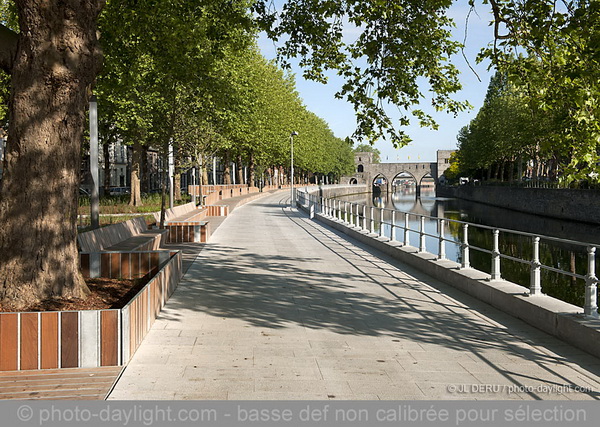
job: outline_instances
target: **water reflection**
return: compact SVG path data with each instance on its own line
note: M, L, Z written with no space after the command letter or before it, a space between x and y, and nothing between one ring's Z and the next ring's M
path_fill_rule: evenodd
M465 221L471 223L585 242L600 246L600 226L566 221L526 214L462 200L437 198L433 188L422 187L421 197L417 197L414 187L400 187L394 193L375 196L368 194L345 196L342 200L419 215ZM587 273L587 255L585 247L542 239L540 243L540 260L542 264L582 275ZM544 293L582 307L584 303L585 287L585 280L572 278L542 269L542 288ZM507 233L500 233L500 253L528 261L533 258L533 243L530 237ZM502 259L501 272L504 279L529 287L531 264ZM444 231L445 237L452 241L444 243L447 258L461 263L461 253L459 244L462 240L463 229L459 223L446 223ZM469 229L469 244L488 250L493 249L493 236L491 231L472 226ZM489 273L491 269L491 254L471 249L470 260L472 267ZM439 221L433 219L424 220L425 234L439 235ZM427 252L438 254L439 239L428 235L425 240ZM419 232L410 232L408 236L410 246L419 247ZM409 215L409 227L418 231L421 222L417 216ZM404 225L405 219L403 214L397 212L395 224L400 227ZM404 240L403 230L395 229L395 240ZM386 224L381 233L390 238L391 226ZM375 231L379 233L379 214L375 213ZM385 222L391 223L391 214L386 213L384 217ZM600 271L600 263L597 258L597 271Z

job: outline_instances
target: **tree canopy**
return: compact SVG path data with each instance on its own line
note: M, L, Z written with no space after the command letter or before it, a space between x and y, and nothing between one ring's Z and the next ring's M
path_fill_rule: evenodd
M341 171L352 150L348 143L335 139L323 121L306 111L293 88L293 79L257 56L253 41L259 27L280 44L280 60L285 67L293 57L299 60L306 78L324 82L328 71L337 72L346 81L337 95L355 106L358 126L353 139L370 142L384 137L397 147L409 142L402 128L412 120L435 128L433 118L418 107L426 99L437 109L457 113L467 106L451 98L460 86L450 58L461 46L449 36L453 23L447 12L453 0L288 0L278 12L269 0L65 0L59 1L1 0L0 67L10 79L10 90L0 96L8 96L8 135L0 197L0 301L10 298L21 303L52 295L79 295L86 289L78 269L77 235L77 199L86 108L94 85L110 119L103 127L134 144L166 145L168 141L196 140L202 150L221 151L226 155L246 156L259 164L286 165L289 133L297 130L298 166L308 172ZM492 132L486 151L498 151L503 159L512 156L523 137L501 125L503 121L529 117L530 122L551 123L551 131L543 134L523 123L530 151L553 153L567 180L598 179L599 109L599 32L600 4L594 0L555 1L547 0L482 0L494 13L495 42L485 53L508 81L498 80L501 96L491 96L485 114L463 134ZM400 116L396 122L387 113L387 108L398 108ZM102 74L102 51L106 54Z

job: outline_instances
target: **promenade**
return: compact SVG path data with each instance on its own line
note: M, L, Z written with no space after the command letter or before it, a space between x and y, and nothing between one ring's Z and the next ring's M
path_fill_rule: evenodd
M317 399L521 399L600 400L600 360L365 246L349 240L289 207L289 192L277 192L236 209L216 231L195 260L110 395L108 399Z

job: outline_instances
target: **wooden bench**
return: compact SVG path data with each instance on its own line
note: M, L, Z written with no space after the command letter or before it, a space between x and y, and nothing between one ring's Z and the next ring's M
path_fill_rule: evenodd
M204 220L209 212L209 208L197 208L193 202L179 206L166 210L164 225L167 231L166 243L180 243L185 242L204 243L208 240L210 233L209 222ZM160 212L153 214L158 224L160 220Z
M150 251L159 249L163 242L163 238L168 234L166 230L153 229L149 231L144 217L139 217L124 222L115 224L79 234L78 241L81 252L92 253L111 251Z

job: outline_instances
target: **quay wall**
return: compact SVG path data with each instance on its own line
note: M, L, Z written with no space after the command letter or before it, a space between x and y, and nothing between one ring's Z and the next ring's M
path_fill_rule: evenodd
M600 224L600 190L583 190L511 187L462 185L457 187L445 187L439 186L436 190L437 196L457 198L500 207L522 212L565 220Z

